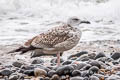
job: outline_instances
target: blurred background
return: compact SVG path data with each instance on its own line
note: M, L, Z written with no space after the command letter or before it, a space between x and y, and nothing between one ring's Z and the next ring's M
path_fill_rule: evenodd
M65 21L70 17L74 16L78 16L81 20L87 20L91 22L91 24L82 24L79 26L77 27L82 30L83 34L81 40L82 41L87 41L106 40L116 40L120 38L120 0L0 0L0 45L9 45L18 43L21 44L28 39L43 32L52 27L52 23L54 23L58 21Z

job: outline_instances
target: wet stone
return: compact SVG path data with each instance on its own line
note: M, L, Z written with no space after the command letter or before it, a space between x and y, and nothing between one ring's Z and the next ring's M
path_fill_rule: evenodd
M81 69L88 64L84 63L86 62L81 62L78 64L77 65L76 69L80 70Z
M92 60L92 62L91 60L89 64L93 66L97 66L100 70L101 67L100 62L95 60Z
M111 57L112 58L115 60L119 59L120 57L120 53L118 52L116 52L112 54Z
M12 66L19 67L20 68L23 64L23 63L19 61L15 61L15 63L14 61L12 65L14 65Z
M59 75L68 75L66 74L71 75L72 71L73 73L74 68L73 67L69 65L64 65L66 66L62 66L58 68L57 67L56 73Z
M88 70L84 71L82 71L81 74L82 77L89 77L90 75Z
M2 69L4 70L0 70L0 74L4 76L9 76L14 72L9 69Z
M41 59L37 59L39 58L35 59L34 59L31 64L41 64L45 62Z
M10 75L9 80L16 80L20 77L18 75Z
M51 77L55 74L56 74L56 71L55 70L51 70L48 72L48 76Z
M117 61L112 61L113 65L116 65L120 63Z
M84 55L76 59L78 61L88 61L90 58L86 55Z
M63 61L62 65L68 65L72 63L72 60L68 60L64 62Z
M44 70L48 72L50 71L50 69L40 64L35 64L34 66L35 68L39 68Z
M91 66L92 65L88 64L81 69L83 70L88 70Z
M103 53L102 52L98 53L95 57L95 59L97 59L101 57L105 57L107 56Z
M80 70L75 70L72 72L72 76L81 76L81 74Z
M98 67L94 66L92 66L89 70L90 75L91 74L98 73L99 69Z
M25 74L29 76L34 76L34 70L25 70L24 73Z
M36 67L33 65L28 65L30 66L23 65L22 64L21 69L26 70L32 70Z
M109 63L109 61L107 57L102 57L98 58L95 60L103 62L104 64L107 60Z
M95 59L96 54L95 53L92 53L88 54L89 59Z
M69 59L73 57L80 57L81 55L88 54L88 52L86 51L82 51L78 53L70 56L67 58Z
M25 70L23 69L18 70L19 73L24 73Z
M77 69L77 64L70 64L70 66L71 66L75 69L73 70Z

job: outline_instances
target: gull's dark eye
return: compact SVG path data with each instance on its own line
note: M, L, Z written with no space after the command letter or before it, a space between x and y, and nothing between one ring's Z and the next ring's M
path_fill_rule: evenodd
M80 19L75 18L72 20L77 21Z

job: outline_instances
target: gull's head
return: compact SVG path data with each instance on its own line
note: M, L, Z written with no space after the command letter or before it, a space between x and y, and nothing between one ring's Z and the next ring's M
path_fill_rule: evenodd
M71 25L72 26L78 26L80 24L81 20L80 19L76 17L71 17L73 18L69 18L67 22L67 24Z
M77 26L82 23L90 24L90 22L88 21L82 21L78 18L76 17L72 17L67 20L67 24L71 25L72 26Z

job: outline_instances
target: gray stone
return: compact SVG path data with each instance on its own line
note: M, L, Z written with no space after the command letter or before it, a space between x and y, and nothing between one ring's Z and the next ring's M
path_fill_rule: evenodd
M13 72L10 70L8 69L4 69L0 71L0 74L4 76L8 76L12 74Z
M45 62L41 59L37 59L39 58L35 59L32 61L32 64L40 64Z
M98 77L94 76L90 76L90 79L88 80L100 80Z
M19 61L15 61L15 63L14 61L12 65L14 65L12 66L19 67L20 68L23 64L23 63Z
M120 53L118 52L116 52L112 54L111 57L112 58L115 60L119 59L120 57Z
M11 75L9 78L9 80L17 80L18 79L18 75Z

